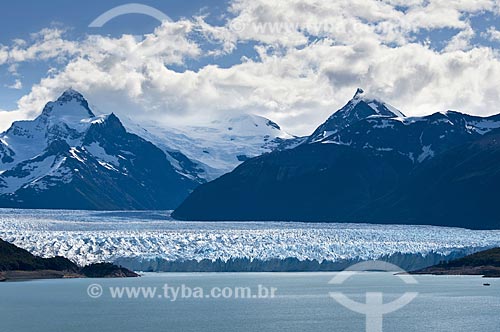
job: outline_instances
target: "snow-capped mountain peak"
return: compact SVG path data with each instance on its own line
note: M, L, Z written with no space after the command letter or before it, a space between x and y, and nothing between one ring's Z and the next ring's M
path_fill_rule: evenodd
M59 140L65 141L71 146L76 146L80 144L85 134L92 124L98 121L102 121L106 116L100 116L96 117L90 108L85 98L75 90L69 89L64 92L57 100L47 103L42 112L38 117L33 120L25 121L16 121L12 125L6 132L0 134L0 139L4 148L0 148L0 150L6 150L0 157L0 170L12 167L18 163L36 157L53 142Z
M67 90L56 100L47 104L40 115L35 120L14 122L10 129L0 135L0 206L40 208L111 209L123 208L128 209L170 209L176 206L198 183L177 172L164 152L154 145L142 138L127 132L118 117L112 113L96 117L81 94L73 90Z
M362 88L358 88L353 98L354 99L358 99L362 98L365 93L365 92Z
M77 91L70 89L64 92L56 101L48 103L42 111L41 118L55 118L59 121L72 122L78 122L82 119L95 117L94 113L91 110L86 99Z
M285 132L274 122L266 118L251 114L242 114L235 116L228 116L195 125L191 125L172 127L151 122L143 122L139 125L130 119L125 119L125 127L130 131L152 142L163 150L169 155L176 159L176 153L180 152L196 164L191 175L206 180L212 180L232 170L247 159L281 148L288 148L299 143L299 139Z
M309 143L319 142L361 120L371 117L404 118L405 116L401 111L387 103L365 92L363 89L359 88L352 99L342 108L336 112L311 135L307 141Z
M57 100L57 102L68 102L74 100L76 100L83 103L88 104L87 101L81 93L71 88L70 88L66 90L62 93L62 94Z
M224 117L210 122L210 127L234 136L243 136L241 137L257 136L287 139L294 137L284 131L283 131L279 125L272 121L264 117L252 114L240 114L242 115ZM196 126L198 129L204 126ZM191 127L195 129L195 126Z
M126 130L150 142L162 151L170 165L165 167L167 174L171 165L177 175L169 175L183 180L187 187L214 179L232 170L246 159L296 144L293 136L286 133L275 123L268 119L259 116L247 114L235 116L220 117L212 121L181 127L174 127L157 123L138 123L134 120L125 118L125 129L121 121L114 114L95 116L83 95L72 89L67 89L57 99L46 104L39 116L32 121L20 121L13 123L10 129L0 135L0 194L5 193L11 194L26 186L30 188L42 179L49 179L47 183L56 183L55 176L68 182L83 171L78 167L62 167L68 162L74 162L83 167L94 167L89 160L94 160L97 164L96 175L102 166L113 172L124 174L132 172L129 166L123 166L128 157L126 150L103 150L105 146L111 149L111 145L106 142L114 137L126 136ZM60 169L65 169L65 177L60 174ZM95 174L88 174L92 179Z
M414 164L423 162L431 159L454 146L467 143L500 127L500 115L485 118L469 115L454 111L439 112L423 117L405 117L402 113L379 101L366 95L362 90L358 90L353 99L341 110L335 114L315 132L315 139L311 143L333 144L373 151L378 154L398 154L406 157Z
M362 89L358 88L356 93L351 101L353 105L353 109L362 102L368 105L371 109L375 111L376 115L384 116L389 117L406 117L401 111L389 104L379 99L378 98L367 93Z

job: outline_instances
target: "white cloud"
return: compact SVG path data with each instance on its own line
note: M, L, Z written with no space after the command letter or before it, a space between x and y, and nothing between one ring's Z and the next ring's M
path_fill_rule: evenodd
M231 30L224 27L213 26L205 22L205 18L200 16L201 17L195 17L195 21L200 31L207 40L212 42L222 44L222 49L209 52L207 55L212 55L216 56L220 55L229 54L235 50L237 46L238 41L236 36Z
M494 27L490 27L484 34L483 32L483 37L486 38L491 41L496 42L500 42L500 31L498 30Z
M11 89L14 89L19 90L23 88L23 87L22 83L20 79L16 79L14 83L10 85L7 85L5 86Z
M473 46L470 42L474 35L466 14L494 9L494 2L485 0L468 1L398 0L344 0L334 1L290 0L286 1L236 0L231 7L233 18L223 27L210 25L200 18L164 24L141 41L126 35L119 38L93 36L81 41L66 41L62 32L45 30L28 43L19 41L9 48L0 48L0 62L12 64L30 60L63 58L68 60L60 69L54 69L19 100L17 113L0 112L1 125L6 124L16 116L25 118L37 115L45 103L70 86L84 93L98 112L115 112L119 115L180 123L199 121L226 113L250 112L267 116L281 124L286 130L295 134L307 134L351 97L357 87L361 87L397 106L409 115L420 115L450 109L484 115L500 112L500 88L497 83L500 72L499 54L490 48ZM182 66L186 60L205 56L192 34L201 35L218 46L208 55L215 56L232 53L240 42L256 41L258 57L227 68L209 65L197 70L173 71L173 65ZM413 40L412 34L417 31L444 27L460 29L443 51L436 51L424 44ZM288 23L259 30L249 28L253 24Z
M308 42L308 36L301 31L305 29L309 35L329 37L339 43L350 44L361 38L370 38L385 43L403 44L411 41L412 34L419 31L445 28L466 29L470 26L466 18L466 14L473 14L494 9L495 1L489 0L456 0L452 1L434 0L397 1L389 0L382 1L374 0L348 0L326 1L304 0L277 0L272 2L264 0L234 0L230 10L237 16L228 25L239 29L233 29L240 39L247 40L257 40L265 43L292 46L304 45Z
M4 46L0 45L0 65L2 65L6 63L8 58L8 48Z
M26 120L30 118L25 112L21 111L9 111L1 110L0 108L0 126L1 124L0 130L4 130L8 128L12 122L22 120Z
M47 28L37 33L31 34L32 40L29 45L25 40L16 40L12 48L8 49L8 56L4 62L16 63L34 60L42 60L57 59L62 60L79 53L80 52L78 42L65 40L62 37L65 31L58 29L51 29Z
M471 40L475 37L475 33L472 27L468 26L468 27L461 31L452 38L447 45L444 51L448 51L467 50L472 48L472 45L470 44Z

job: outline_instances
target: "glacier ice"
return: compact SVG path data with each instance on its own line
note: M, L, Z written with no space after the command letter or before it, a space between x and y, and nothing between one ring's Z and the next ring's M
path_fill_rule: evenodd
M294 258L301 261L310 260L322 261L361 260L374 259L395 254L424 254L436 253L445 256L456 250L465 249L477 250L500 245L500 231L475 231L463 229L425 226L347 224L260 222L179 222L170 218L170 212L109 212L0 209L0 237L37 255L48 257L59 255L66 257L81 265L104 261L115 261L121 259L161 259L168 262L183 261L219 260L224 261L239 259L267 261Z

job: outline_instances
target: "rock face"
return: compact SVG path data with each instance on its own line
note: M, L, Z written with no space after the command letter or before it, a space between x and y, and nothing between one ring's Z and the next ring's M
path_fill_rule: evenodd
M403 118L404 114L392 106L366 94L363 89L358 89L352 100L351 100L340 110L334 113L326 122L319 126L311 136L307 140L308 143L312 143L324 140L340 132L344 129L357 122L372 117L395 118Z
M77 265L62 257L47 258L47 259L35 256L23 249L19 248L14 245L0 239L0 271L10 271L14 270L25 271L50 270L59 271L64 271L72 273L76 273L79 269Z
M118 118L113 114L101 116L95 116L90 109L86 100L77 91L67 90L57 101L48 103L39 117L32 121L15 122L8 131L0 135L0 207L109 210L130 209L173 209L200 183L195 180L177 172L163 151L151 143L136 135L127 132Z
M488 277L500 278L500 248L496 248L484 251L455 260L449 262L445 262L413 273L416 274L452 275L481 275Z
M80 271L80 273L89 278L119 278L134 277L138 277L139 275L125 268L117 266L113 264L109 263L98 263L96 264L92 264L88 266L83 267Z
M65 278L77 278L81 277L96 278L111 278L138 277L139 275L125 268L108 263L91 264L91 265L81 268L69 260L63 257L43 258L33 255L27 251L0 239L0 281L15 280L42 279Z
M327 120L300 146L284 151L278 151L248 160L232 172L212 182L198 187L173 214L175 218L189 220L262 220L426 224L463 227L477 229L500 229L500 215L494 201L500 193L500 115L487 118L476 117L455 112L438 113L424 117L407 117L386 103L365 95L359 89L352 101Z

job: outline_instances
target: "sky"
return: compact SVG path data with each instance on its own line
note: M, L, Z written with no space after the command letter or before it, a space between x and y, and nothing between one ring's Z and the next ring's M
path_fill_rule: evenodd
M137 120L179 125L198 124L218 118L247 113L262 115L275 121L292 134L307 135L351 98L359 87L398 108L408 115L418 116L449 110L484 116L500 113L500 0L192 0L188 1L146 0L134 3L115 0L61 1L16 0L0 3L0 131L7 129L12 121L37 117L46 103L69 88L77 89L88 99L95 113L112 113Z

